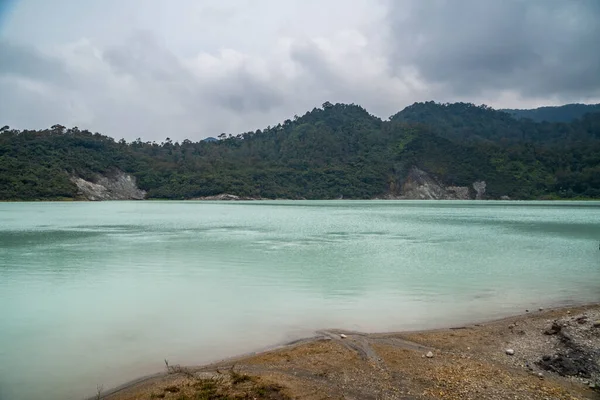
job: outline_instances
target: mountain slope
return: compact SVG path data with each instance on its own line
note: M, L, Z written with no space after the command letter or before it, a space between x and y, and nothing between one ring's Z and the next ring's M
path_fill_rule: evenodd
M486 107L463 103L441 104L431 103L415 103L385 122L358 105L326 103L302 116L265 129L232 136L221 135L217 141L175 142L168 139L161 143L116 141L100 134L57 126L41 131L0 130L0 200L77 198L79 193L74 181L81 178L93 184L121 173L132 175L148 198L185 199L229 193L243 197L320 199L394 197L416 196L415 186L437 185L435 198L475 198L477 188L485 181L486 198L508 197L521 199L550 198L600 197L600 113L588 115L571 123L538 123L516 120L506 113Z
M507 109L499 110L509 114L516 118L528 118L535 122L570 122L582 118L585 114L590 113L600 112L600 104L568 104L561 106L547 106L534 109Z
M551 123L547 122L537 123L527 119L518 119L506 112L483 105L477 106L470 103L437 103L436 102L415 103L391 117L390 120L426 124L438 135L460 143L490 142L504 145L528 142L546 145L570 144L583 140L594 140L596 133L592 131L581 129L581 124L586 124L585 120L597 118L598 113L592 113L570 123Z

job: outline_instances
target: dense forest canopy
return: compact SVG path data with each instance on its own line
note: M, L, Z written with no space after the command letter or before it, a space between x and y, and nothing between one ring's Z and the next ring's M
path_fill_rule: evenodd
M527 118L537 122L571 122L584 116L584 115L589 113L600 112L600 104L569 104L561 106L551 106L541 107L534 109L508 109L500 110L506 112L517 118Z
M140 187L148 192L148 198L184 199L223 193L264 198L321 199L346 198L365 199L388 195L403 183L410 168L418 167L448 185L468 185L477 180L486 180L488 198L509 197L523 199L550 198L600 198L600 113L588 113L570 122L537 122L528 118L516 118L509 113L467 103L440 104L432 102L416 103L384 121L355 104L333 104L326 102L323 106L265 129L232 135L220 134L217 140L174 142L167 137L162 143L118 140L97 133L56 125L44 130L17 130L5 127L0 130L0 200L77 198L77 190L70 177L76 176L91 181L120 169L135 176Z

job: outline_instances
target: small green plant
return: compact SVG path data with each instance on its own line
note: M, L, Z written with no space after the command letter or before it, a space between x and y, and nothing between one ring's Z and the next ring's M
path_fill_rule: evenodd
M245 374L240 373L236 371L235 370L235 365L232 365L232 366L229 372L231 380L234 385L246 382L253 380L252 379L251 377Z

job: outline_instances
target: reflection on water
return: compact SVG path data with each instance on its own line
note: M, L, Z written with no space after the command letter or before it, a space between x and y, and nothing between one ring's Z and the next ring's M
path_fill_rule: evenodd
M97 383L109 387L143 374L160 371L165 358L175 363L202 363L306 336L319 329L334 327L370 331L430 328L519 312L526 308L600 300L600 202L572 203L478 202L360 202L353 201L305 202L288 201L233 203L177 202L35 203L0 203L0 399L78 399L95 391Z

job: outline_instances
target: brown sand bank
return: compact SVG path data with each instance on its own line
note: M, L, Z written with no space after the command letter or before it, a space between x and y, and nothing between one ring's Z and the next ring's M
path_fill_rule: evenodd
M355 332L325 331L318 337L259 354L247 356L202 367L169 366L168 373L132 383L98 398L114 400L155 399L315 399L600 399L600 393L594 385L600 382L600 305L533 312L493 322L432 331L378 334L364 334Z

